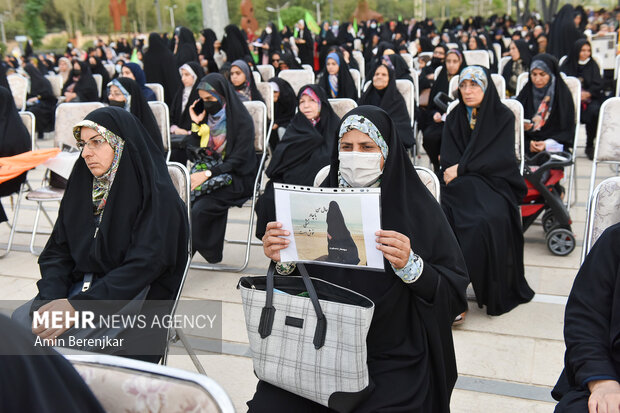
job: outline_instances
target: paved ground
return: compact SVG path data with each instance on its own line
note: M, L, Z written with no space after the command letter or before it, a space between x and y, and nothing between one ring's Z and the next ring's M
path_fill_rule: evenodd
M453 330L460 377L452 399L452 411L457 412L491 411L496 412L553 412L553 405L549 392L562 369L564 348L562 333L564 305L579 266L585 218L585 209L591 164L584 156L582 147L578 152L577 167L577 202L572 209L573 228L578 240L578 246L572 254L566 257L556 257L547 250L541 225L536 223L526 232L525 261L526 278L537 294L533 301L499 317L489 317L471 301L466 323ZM245 410L245 403L253 394L256 382L248 352L247 340L239 292L235 289L240 273L208 271L191 269L183 293L183 298L221 300L223 307L223 326L224 354L212 355L199 351L199 357L208 375L224 386L240 412ZM29 234L17 234L14 251L0 261L0 299L31 299L35 294L39 273L36 257L28 252ZM232 239L246 236L250 207L232 209L229 215L228 236ZM250 264L243 274L264 275L268 262L258 245L251 248ZM236 264L243 258L243 247L229 244L224 251L224 263ZM25 201L18 227L31 228L34 216L34 205ZM195 370L188 356L176 355L170 358L169 365L189 370ZM0 228L0 247L5 247L9 229L4 223ZM30 181L36 187L40 182L42 171L36 170L30 173ZM198 349L206 349L205 342L198 337L191 337L193 345ZM599 169L601 178L614 174L606 165ZM10 198L3 198L2 202L8 213L12 213ZM36 244L40 249L44 244L46 236L37 237ZM40 227L49 230L50 226L44 222ZM421 159L420 164L427 165L426 159ZM582 142L586 136L582 127Z

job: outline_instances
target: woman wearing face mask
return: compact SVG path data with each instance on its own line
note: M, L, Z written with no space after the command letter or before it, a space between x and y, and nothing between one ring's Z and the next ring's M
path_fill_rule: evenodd
M151 33L149 36L149 45L148 49L144 54L144 71L146 82L151 83L156 83L161 84L164 89L164 101L170 107L172 107L173 99L178 91L182 86L180 79L178 70L175 65L169 64L163 64L160 62L170 62L174 57L172 53L167 46L164 41L158 33Z
M516 92L517 80L520 74L529 70L530 62L531 64L531 54L527 43L523 40L517 40L510 43L510 48L509 48L511 60L504 66L502 74L506 83L507 96L514 96Z
M85 62L74 60L71 63L73 68L62 90L62 95L65 96L65 102L92 102L99 101L96 82L92 76L89 65Z
M108 103L112 106L120 107L130 112L140 120L157 148L164 154L163 139L161 133L154 115L149 105L144 97L138 84L134 80L123 77L114 80L107 85L108 89Z
M283 79L275 77L268 80L274 92L274 122L269 139L270 145L273 151L283 136L291 120L295 115L297 103L297 99L294 91L289 83Z
M425 66L422 70L420 75L419 82L420 91L422 94L425 89L430 89L433 85L435 80L434 77L434 72L436 68L443 65L445 61L446 55L448 51L448 47L443 44L440 44L434 48L432 57L430 63Z
M354 82L349 70L349 67L344 58L338 49L329 53L326 58L325 66L317 83L326 91L329 98L349 98L357 101L357 90Z
M249 65L244 60L237 60L232 63L230 70L230 81L242 102L245 101L259 101L264 102L264 100L257 88Z
M386 111L396 126L400 138L406 148L412 147L415 141L411 124L411 119L407 110L406 104L396 85L395 72L386 64L378 65L373 74L372 83L360 99L360 105L374 105Z
M184 164L187 164L187 156L184 147L175 147L174 141L182 141L186 136L191 134L191 119L189 109L192 103L199 98L197 87L199 78L204 75L201 66L196 62L190 62L180 67L178 71L183 87L178 91L173 100L170 110L170 121L171 143L173 147L171 154L170 160Z
M282 39L279 32L278 32L277 28L273 22L269 22L260 37L258 41L263 46L259 50L260 55L258 60L263 64L269 64L269 56L273 53L279 52L281 48Z
M591 161L594 154L594 140L596 136L600 107L604 99L603 88L603 80L600 74L600 69L596 61L592 59L591 48L591 44L585 39L580 39L575 42L576 43L559 70L569 76L577 77L581 83L581 105L580 122L586 125L587 139L585 153Z
M131 62L125 64L122 68L121 77L125 77L133 80L137 82L140 87L141 91L143 95L147 101L156 101L157 99L155 93L151 89L146 86L146 78L144 72L140 66L135 63Z
M438 204L419 179L388 115L378 107L361 106L346 114L336 134L329 175L323 185L327 187L381 187L381 230L377 234L377 247L384 255L385 273L305 264L311 276L351 289L371 299L376 305L367 339L369 377L375 385L368 398L355 407L355 412L401 411L445 413L449 411L449 398L457 376L451 329L453 318L466 308L465 290L469 280L458 244ZM248 403L249 412L292 411L327 412L331 410L260 380L255 395ZM280 251L289 245L289 233L281 229L281 223L271 221L263 238L263 247L266 257L280 262ZM281 273L296 272L295 266L278 263L275 268Z
M531 77L516 98L524 107L524 119L532 121L524 124L525 136L525 152L530 155L546 150L549 144L555 151L560 150L572 151L575 128L575 112L571 92L559 73L557 60L549 54L539 54L533 58L529 72Z
M502 315L520 304L530 301L534 294L524 277L523 254L523 240L519 204L526 192L526 185L519 171L514 149L514 115L501 101L487 71L479 66L469 66L462 71L459 78L459 95L460 103L447 117L442 138L440 159L442 174L441 202L445 213L460 243L479 307L486 305L488 315Z
M333 32L330 27L330 23L328 21L324 21L322 25L321 30L317 39L318 45L319 58L320 66L319 70L322 70L325 64L325 59L328 53L332 50L332 46L336 46L337 42L336 38Z
M192 243L194 251L198 251L209 263L216 263L222 261L222 256L228 209L233 206L241 207L252 194L257 160L254 148L254 126L251 116L228 81L219 72L203 77L198 85L199 99L191 103L190 112L192 123L193 152L194 164L191 175L192 205L191 214L192 218L193 238Z
M266 171L266 175L270 178L263 193L259 198L256 205L257 221L256 237L260 239L264 234L265 228L268 222L275 220L275 215L273 183L287 183L308 186L312 186L316 175L322 168L328 165L333 147L333 138L340 120L331 107L323 89L317 85L306 85L301 88L297 99L299 111L295 114L284 135L276 147L271 161Z
M438 107L434 100L437 95L441 92L448 95L450 82L453 77L458 75L465 67L465 63L462 53L455 49L451 49L446 55L445 62L429 94L429 103L426 109L421 111L419 126L423 133L423 146L433 166L434 171L439 175L439 156L441 145L441 139L444 126L444 117L445 109Z

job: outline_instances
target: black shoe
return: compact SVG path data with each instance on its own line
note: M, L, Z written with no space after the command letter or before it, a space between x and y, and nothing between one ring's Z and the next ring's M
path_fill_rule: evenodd
M589 146L585 148L585 153L588 158L588 159L592 161L594 157L594 147L590 146Z

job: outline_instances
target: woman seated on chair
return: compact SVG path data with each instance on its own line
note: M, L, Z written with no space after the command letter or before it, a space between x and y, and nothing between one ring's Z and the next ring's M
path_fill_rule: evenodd
M318 83L326 92L329 98L348 98L357 101L357 89L350 72L349 67L339 49L335 48L335 50L329 52L325 60L325 65L319 76Z
M30 63L25 65L24 69L30 78L30 92L26 103L28 111L32 112L35 116L36 120L36 128L39 138L43 138L43 133L53 131L55 122L55 114L57 99L54 94L50 81L42 75L40 71L32 64Z
M121 77L113 80L108 85L108 101L110 105L120 107L130 112L141 121L155 145L164 153L163 138L155 117L149 105L145 99L137 82L129 78Z
M435 100L435 98L440 92L449 96L449 87L451 79L458 75L466 66L462 53L456 49L450 49L446 55L445 62L440 72L431 89L427 108L420 111L421 113L419 124L419 128L423 131L423 146L433 166L433 169L438 175L440 170L439 163L439 156L441 145L441 137L443 132L446 109L439 107ZM448 105L447 101L442 101Z
M72 69L64 85L61 93L65 98L65 102L69 102L73 103L78 102L95 102L99 101L98 90L98 86L91 73L89 64L75 59L72 62Z
M566 305L564 324L564 337L566 346L565 367L551 395L560 403L556 406L555 413L606 412L617 412L620 406L620 313L617 309L620 305L620 250L618 246L620 239L620 224L616 224L606 229L594 245L577 274Z
M191 215L193 232L192 241L193 249L198 252L210 263L221 262L228 213L228 209L233 206L240 207L252 196L257 167L257 159L254 147L254 126L252 118L230 83L220 73L211 73L201 79L198 85L199 99L188 103L192 124L192 139L190 159L193 163L191 174L192 204Z
M297 104L297 100L296 95L290 84L285 79L274 77L268 80L273 90L274 112L274 120L272 128L270 132L269 141L272 151L274 150L284 134L293 117L295 116Z
M507 96L510 97L516 94L517 81L519 76L523 73L528 71L532 58L527 42L523 40L515 40L510 43L510 54L511 60L506 63L502 71L502 75L505 79Z
M147 101L156 101L157 98L153 90L146 86L146 77L144 72L141 67L137 63L130 62L123 65L121 73L123 77L129 78L137 82L140 88L143 95Z
M186 208L170 178L162 154L137 118L121 108L105 107L92 112L74 127L73 132L77 145L82 151L69 178L53 231L39 259L41 278L37 283L38 293L34 300L17 310L12 317L24 325L31 323L31 312L65 311L72 313L76 310L85 309L98 300L131 300L145 295L146 300L175 300L187 264L189 231ZM32 331L42 339L60 337L68 329L41 326Z
M580 122L585 124L587 139L585 153L591 161L594 155L594 141L596 137L600 108L602 103L605 98L603 92L603 80L600 73L600 68L597 63L592 57L592 51L590 42L585 39L578 39L573 48L566 59L560 67L560 71L564 73L568 76L573 76L579 79L581 83L581 103Z
M396 79L391 60L385 58L379 66L377 66L372 74L372 82L364 93L360 99L360 105L374 105L386 111L396 126L399 136L406 148L410 148L415 144L415 139L411 122L411 118L407 109L406 102L396 86Z
M250 66L243 60L240 59L233 62L230 69L230 81L238 96L242 102L247 101L259 101L264 102L264 99L258 90Z
M440 159L442 175L441 201L443 209L460 243L479 307L486 305L488 315L499 315L507 312L522 303L530 301L534 295L524 276L523 253L523 240L519 204L526 192L526 185L520 173L515 154L514 114L502 104L488 71L479 66L469 66L462 71L459 78L459 103L447 117L442 137Z
M17 110L10 90L4 87L0 86L0 158L14 156L31 150L31 137L23 123ZM23 174L6 182L0 183L0 198L6 196L19 192L21 184L26 181L26 173ZM0 223L7 221L8 218L0 202Z
M522 104L524 109L525 153L531 155L545 150L562 151L572 151L575 132L575 111L572 96L570 91L560 74L557 61L554 57L548 54L539 54L533 58L530 68L530 77L528 82L517 96L517 100Z
M273 182L312 186L316 175L321 169L329 164L334 142L334 138L338 124L340 120L331 107L323 89L317 85L306 85L301 88L297 99L299 110L287 128L285 134L273 153L273 157L265 173L270 179L266 185L264 193L260 196L256 204L257 222L256 236L260 239L264 234L267 223L275 220L275 212Z
M351 289L371 299L376 306L366 341L368 353L367 360L370 378L374 386L367 399L355 408L356 412L400 411L405 412L448 412L450 395L457 376L451 329L453 318L466 308L465 290L469 280L458 244L438 204L419 178L387 113L375 106L360 106L346 114L334 138L338 143L334 145L329 175L323 185L327 187L381 187L381 230L377 234L377 248L384 254L385 273L347 268L305 264L311 276ZM254 396L248 403L250 413L278 411L296 412L301 411L326 412L331 410L260 380ZM265 256L277 262L276 268L279 273L297 272L296 266L280 262L280 251L289 245L288 234L279 222L270 222L263 238ZM377 161L372 171L361 167L359 160L371 156Z

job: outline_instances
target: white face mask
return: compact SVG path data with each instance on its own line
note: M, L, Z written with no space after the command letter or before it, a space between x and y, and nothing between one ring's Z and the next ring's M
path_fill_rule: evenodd
M272 31L271 27L266 27L266 28L265 30L267 34L271 34L272 32Z
M339 169L341 176L347 183L353 187L367 187L373 184L379 179L382 174L381 163L382 153L363 153L354 151L352 152L339 152L339 160L340 162Z

